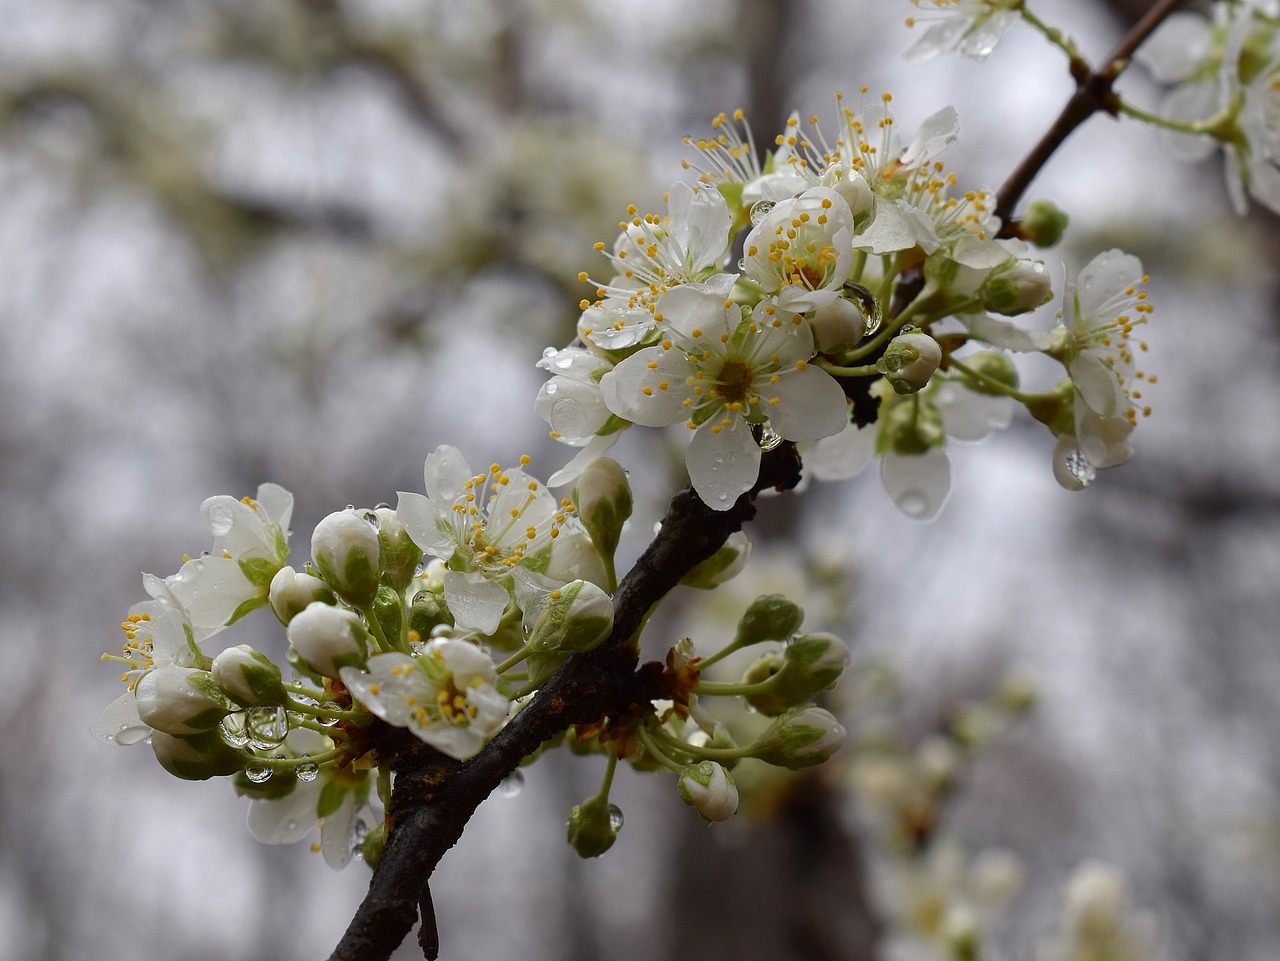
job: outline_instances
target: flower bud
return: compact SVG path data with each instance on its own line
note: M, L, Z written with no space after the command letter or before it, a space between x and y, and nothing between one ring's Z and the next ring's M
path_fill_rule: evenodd
M1048 199L1039 199L1029 204L1023 217L1018 225L1020 234L1040 247L1049 247L1055 245L1060 240L1068 225L1069 216Z
M1127 896L1126 883L1117 870L1100 862L1090 861L1082 864L1076 869L1067 885L1063 915L1064 921L1083 940L1098 942L1114 937L1123 925Z
M846 738L846 731L829 711L812 706L794 708L777 718L752 746L752 756L767 763L795 770L823 763L842 747Z
M738 793L733 777L722 765L710 760L704 760L698 764L687 767L680 775L677 786L679 795L685 803L695 808L707 823L726 820L736 812L739 800Z
M927 397L922 397L919 403L893 405L884 417L878 444L881 450L891 450L898 454L911 455L923 454L933 447L945 444L946 434L941 412Z
M355 605L367 604L375 596L379 583L381 548L378 531L373 524L351 509L329 514L317 524L312 537L312 558L324 581L342 598Z
M587 531L596 550L603 556L613 558L624 523L630 517L633 507L632 493L625 470L612 458L598 456L584 468L573 490L572 497L578 517Z
M612 627L614 610L612 600L600 587L588 581L576 580L550 593L543 604L526 643L531 650L540 652L555 651L585 652L595 648L608 637Z
M889 344L876 366L898 394L913 394L926 386L941 362L942 355L940 345L931 337L918 331L897 336Z
M853 347L866 335L867 318L861 309L850 300L840 297L828 304L818 307L811 316L810 323L818 353L833 353Z
M209 671L177 666L165 666L150 671L141 678L135 689L136 703L140 719L151 728L178 737L188 736L213 729L230 711L231 704L219 689Z
M622 826L622 811L608 802L607 797L596 795L573 807L567 823L567 840L581 858L598 857L612 846Z
M306 665L323 676L339 678L339 668L346 666L363 666L367 657L367 632L359 618L354 612L315 601L293 618L286 630L288 640Z
M733 644L736 649L769 640L785 640L799 629L804 617L803 609L781 594L759 595L750 605L739 620Z
M1033 310L1052 299L1052 281L1043 262L1019 259L1009 261L1012 266L1006 269L996 268L989 274L980 291L984 308L999 315L1012 316Z
M800 636L787 645L780 654L767 655L750 668L743 680L747 685L764 683L765 689L745 696L748 703L761 713L771 716L779 715L788 709L811 699L814 695L835 685L849 663L850 653L843 641L831 634L817 633Z
M966 366L989 379L1010 388L1017 388L1019 381L1017 369L1009 355L998 351L982 351L966 358L964 362ZM976 392L1001 396L1000 392L987 386L983 380L966 380L966 388Z
M873 192L865 178L855 171L848 169L843 177L832 185L832 189L846 201L855 219L871 210L874 202Z
M187 780L204 780L218 776L231 776L244 767L244 758L225 743L216 731L208 731L188 737L176 737L156 730L151 736L151 745L158 761L165 770L176 777Z
M269 590L269 602L278 619L286 625L310 603L318 601L326 603L334 603L335 596L324 581L310 574L298 572L287 566L280 569L272 579Z
M411 584L424 553L412 539L399 520L394 509L380 506L373 511L377 526L377 536L380 548L379 559L382 578L393 589L403 592Z
M737 531L710 557L694 566L680 581L681 585L704 590L710 590L732 579L744 568L751 553L751 544L744 531Z
M211 669L212 676L218 687L233 700L244 706L283 705L289 698L283 687L281 670L266 656L247 645L241 644L227 649L214 658Z

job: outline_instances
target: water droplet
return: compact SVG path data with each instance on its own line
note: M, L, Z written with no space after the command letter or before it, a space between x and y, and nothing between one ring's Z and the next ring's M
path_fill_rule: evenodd
M770 426L766 425L761 434L759 445L764 451L771 451L778 447L784 440L782 436L771 428Z
M725 492L721 491L717 496L717 499L722 502L729 500L729 495Z
M866 287L860 284L849 282L844 285L844 290L859 308L865 319L864 336L868 336L876 332L882 324L883 317L880 303L872 292Z
M720 454L713 455L713 470L717 466L722 465L724 461L724 457Z
M350 849L353 857L363 861L363 843L369 831L369 825L362 819L358 819L353 826L349 838Z
M549 359L553 357L558 353L558 349L554 347L549 346L543 349L542 357L545 359Z
M386 502L380 502L375 505L375 510L391 510L393 506Z
M518 769L513 771L500 781L495 792L501 797L508 798L516 798L521 792L524 785L524 774Z
M249 742L249 736L246 712L240 711L226 715L221 722L219 728L221 736L225 743L234 748L244 747Z
M269 780L272 775L272 770L268 767L256 765L250 765L244 769L244 773L247 779L256 784L261 784Z
M569 369L573 363L573 357L566 352L557 355L553 361L553 366L558 369L565 370Z
M543 387L544 394L548 396L552 396L558 393L558 384L553 380L546 383Z
M1096 478L1098 471L1079 448L1074 448L1067 453L1064 460L1064 466L1067 472L1083 487L1088 487Z
M902 495L898 501L899 508L910 517L917 518L924 516L927 512L929 504L925 495L918 491L909 491Z
M245 712L249 746L255 749L267 751L275 748L284 742L289 730L288 718L284 708L265 706L252 708Z
M737 264L738 271L745 273L747 268L747 263L745 258L740 258Z
M319 766L313 763L309 762L298 766L295 771L296 776L299 781L307 782L311 782L315 781L319 773Z
M622 810L616 805L611 803L608 808L609 822L611 828L615 833L620 831L624 822L624 816Z
M758 225L765 218L775 205L774 201L765 200L761 200L750 207L749 216L750 220L753 225Z

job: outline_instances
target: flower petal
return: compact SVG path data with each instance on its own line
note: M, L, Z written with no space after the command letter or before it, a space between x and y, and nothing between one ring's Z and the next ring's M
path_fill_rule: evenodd
M848 422L848 403L843 390L831 375L812 364L802 369L793 368L780 375L776 383L766 389L771 396L761 393L771 402L776 398L778 402L765 408L774 430L787 440L808 441L839 434Z
M723 418L729 421L727 427L722 421L708 422L698 428L687 449L686 462L694 489L706 504L716 510L728 510L741 494L751 489L758 477L761 452L748 426L739 415Z
M899 509L909 517L919 520L930 520L937 516L950 493L950 462L942 447L931 447L922 454L902 454L892 451L885 452L881 462L881 478L884 486Z
M474 630L486 635L493 634L497 629L510 596L504 588L487 580L482 574L447 571L443 576L445 599L450 611L454 616L456 626L465 630Z

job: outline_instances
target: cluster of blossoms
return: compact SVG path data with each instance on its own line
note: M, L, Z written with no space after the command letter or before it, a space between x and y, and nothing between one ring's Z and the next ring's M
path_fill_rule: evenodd
M688 142L700 152L697 183L669 189L666 217L630 210L612 247L597 243L613 271L583 306L576 341L563 349L548 348L540 365L552 373L536 403L556 439L583 449L551 482L567 483L627 427L682 424L691 431L686 460L693 487L711 508L727 509L757 482L762 452L784 441L798 443L808 471L820 479L848 478L879 456L883 481L900 509L920 519L936 515L950 487L946 437L973 441L1010 422L1014 403L1021 403L1058 438L1053 472L1067 488L1082 489L1103 469L1129 457L1128 435L1147 408L1141 397L1146 376L1134 359L1146 346L1131 335L1150 315L1139 260L1114 250L1093 260L1066 296L1055 330L1018 327L1004 318L1030 313L1053 298L1049 272L1022 240L1002 239L993 196L984 189L961 190L939 158L958 138L958 119L951 107L932 115L905 146L898 137L887 94L868 104L865 91L860 110L839 101L838 136L828 141L812 117L808 134L794 114L761 165L750 130L721 115L712 138ZM1062 363L1066 379L1045 392L1023 392L1007 351L1039 351ZM1065 220L1056 210L1041 205L1019 227L1042 245L1057 241Z
M404 730L458 761L473 757L572 653L590 651L610 636L613 626L614 554L632 499L625 471L609 458L598 458L581 473L572 499L555 497L521 467L473 472L456 449L442 445L424 461L425 493L400 492L397 508L345 509L326 516L312 532L310 561L300 570L287 565L292 495L276 485L263 485L256 498L211 497L202 507L214 548L168 577L143 576L150 599L134 606L121 626L126 638L120 653L103 657L122 664L125 689L92 726L99 739L122 746L147 741L164 769L185 780L232 777L236 791L251 798L248 826L261 841L292 843L321 825L318 849L335 868L357 855L374 862L385 839L385 825L374 809L387 803L394 752L387 748L387 726ZM746 756L793 769L825 761L844 741L844 731L831 715L807 702L836 681L848 660L847 648L831 635L799 634L800 611L782 598L765 598L748 612L733 648L775 640L788 643L742 683L719 690L699 686L700 668L688 640L668 658L666 698L624 720L605 719L570 738L579 749L608 754L610 775L620 757L641 768L674 767L680 796L709 820L724 820L738 807L730 766ZM741 746L723 734L690 739L682 723L695 715L698 693L740 697L773 722ZM577 806L570 821L570 839L583 855L603 852L621 827L605 787L595 803ZM222 631L262 606L284 627L284 658L223 640ZM737 540L691 576L690 583L706 588L739 570L746 548Z

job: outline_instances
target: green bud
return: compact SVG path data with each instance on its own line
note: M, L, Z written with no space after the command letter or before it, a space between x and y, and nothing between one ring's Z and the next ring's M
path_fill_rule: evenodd
M390 639L399 639L407 629L406 620L407 616L403 592L384 584L379 587L371 606L371 612L382 631L384 637Z
M598 457L585 467L573 490L572 497L578 517L586 529L597 552L603 557L612 558L616 551L623 526L632 513L633 499L626 472L616 461L607 457Z
M694 588L708 590L715 588L733 578L744 568L751 553L751 545L744 531L737 531L710 557L694 566L680 581L682 585Z
M749 668L742 681L749 684L766 683L765 690L746 695L747 702L763 715L776 716L795 706L807 701L820 692L834 686L847 668L850 657L848 648L843 641L831 634L817 633L800 636L790 642L781 652L765 656Z
M914 403L901 403L891 406L886 414L881 414L884 422L877 440L877 451L882 453L890 450L903 455L923 454L931 448L945 444L946 435L941 414L925 395L919 395Z
M176 666L165 666L150 671L139 680L135 690L135 699L140 719L151 728L176 737L184 737L213 729L232 709L233 705L222 692L208 671Z
M581 858L598 857L612 846L622 826L623 819L621 810L615 805L609 803L606 797L596 795L573 807L567 822L567 840Z
M1018 372L1011 358L1006 353L988 350L977 353L965 359L965 365L992 380L1007 387L1017 389L1019 382ZM988 387L980 380L965 380L966 387L976 392L1000 395L999 392Z
M585 652L593 649L608 637L613 623L613 604L608 595L598 586L588 581L576 580L554 591L546 598L526 642L530 649L538 652L559 651Z
M317 602L310 605L291 621L286 631L287 638L304 662L313 670L326 677L339 678L339 668L345 666L363 667L367 658L368 634L359 617L352 611Z
M822 764L842 747L846 738L846 731L829 711L812 706L804 706L791 709L776 719L752 746L751 755L767 763L794 770Z
M187 737L177 737L154 730L150 739L152 748L158 761L164 769L174 776L187 780L205 780L213 777L234 775L244 767L244 759L240 754L226 745L217 731L208 731Z
M372 512L376 520L381 574L383 582L398 591L403 592L413 580L424 553L414 542L399 520L394 510L388 507L379 507Z
M381 547L377 527L351 509L329 514L317 525L312 537L312 557L316 567L327 584L343 599L354 605L363 605L373 600L379 585Z
M1019 225L1021 234L1027 239L1041 247L1050 247L1059 242L1068 225L1069 216L1048 199L1038 199L1029 205Z
M722 765L710 760L704 760L698 764L687 767L680 775L677 786L679 796L687 804L695 808L707 823L726 820L736 812L739 800L738 793L733 777Z
M1010 673L1001 682L996 692L995 703L1000 707L1014 714L1025 714L1035 706L1038 694L1034 683L1025 675L1018 673Z
M913 394L926 386L942 360L941 348L933 338L921 332L912 332L899 335L892 340L875 365L898 394Z
M1038 261L1015 259L1005 268L998 267L992 270L983 284L981 290L983 305L987 310L1007 316L1012 316L1033 310L1052 299L1052 281L1044 264Z
M219 688L230 698L243 706L283 705L288 701L288 696L282 684L281 670L265 655L244 644L226 649L214 658L211 669L212 676Z
M1075 437L1074 387L1070 378L1061 381L1050 391L1034 395L1024 401L1028 411L1034 418L1047 426L1057 437Z
M336 598L326 583L321 579L308 573L300 573L289 567L283 567L274 575L269 588L269 602L278 619L287 626L293 617L312 602L333 603Z
M384 819L368 831L360 845L360 856L371 868L376 868L386 844L386 823Z
M799 629L804 617L803 609L781 594L759 595L750 605L739 620L733 644L736 649L769 640L785 640Z

